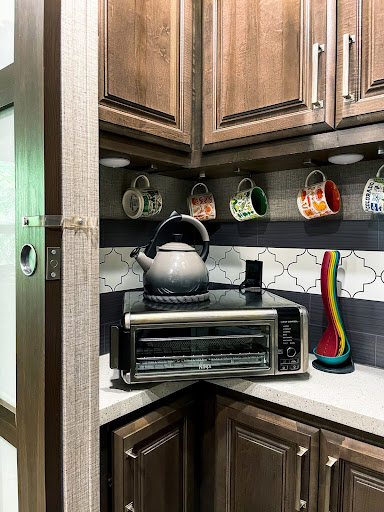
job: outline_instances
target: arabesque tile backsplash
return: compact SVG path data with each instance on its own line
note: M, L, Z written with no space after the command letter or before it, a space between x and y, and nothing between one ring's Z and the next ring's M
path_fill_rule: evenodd
M211 282L238 285L244 280L245 272L245 263L247 259L263 261L263 287L268 289L317 294L321 294L320 283L320 274L322 259L326 249L282 248L231 246L211 246L210 253L206 263L208 269ZM364 251L342 250L340 264L338 271L339 296L367 300L384 301L384 253L380 251ZM100 293L105 293L130 289L142 286L142 269L130 255L133 247L100 248Z

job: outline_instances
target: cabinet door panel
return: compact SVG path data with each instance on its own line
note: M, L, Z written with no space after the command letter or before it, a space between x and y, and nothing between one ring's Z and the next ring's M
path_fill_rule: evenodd
M338 127L377 122L384 120L384 34L382 29L384 22L384 12L382 0L340 0L338 4L338 27L337 60L336 123ZM345 34L349 34L355 38L346 49L343 45L343 38ZM343 78L347 80L347 91L343 91ZM351 97L344 98L345 92Z
M204 0L203 38L203 69L204 139L207 149L239 144L330 129L334 122L334 84L328 74L333 74L335 69L335 27L333 23L335 12L334 0L252 0ZM317 87L317 99L323 101L321 108L313 104L312 80ZM325 51L313 56L314 43L325 45ZM318 77L313 73L318 68Z
M100 120L157 136L188 144L190 139L192 71L192 0L148 0L137 2L133 0L101 0L100 65Z
M329 511L334 512L379 512L383 511L384 495L384 450L331 432L322 431L320 449L320 479L319 510L324 511L330 504ZM333 466L329 468L330 460Z
M194 470L193 445L194 441L193 426L193 403L182 406L165 406L113 432L113 512L126 512L130 504L136 511L147 512L192 512L194 504L193 494Z
M307 510L313 512L317 511L318 430L240 402L234 402L219 396L216 411L216 450L214 502L214 512L290 512L295 509L297 499L305 500ZM297 456L302 448L305 453L302 457Z
M294 447L275 440L268 436L264 436L249 429L243 428L236 424L232 424L232 446L231 477L231 505L230 510L248 512L265 511L276 512L284 510L284 501L292 502L292 498L286 488L286 480L290 472L294 472L295 463L294 458L295 454ZM255 483L255 475L257 480Z

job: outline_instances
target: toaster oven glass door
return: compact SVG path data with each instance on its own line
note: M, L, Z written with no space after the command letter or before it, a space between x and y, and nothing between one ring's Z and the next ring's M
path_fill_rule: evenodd
M135 360L135 368L134 372L136 378L163 375L213 373L225 373L229 371L266 370L271 368L271 332L274 324L264 324L224 325L174 326L166 326L136 330L134 338L135 342L134 354Z

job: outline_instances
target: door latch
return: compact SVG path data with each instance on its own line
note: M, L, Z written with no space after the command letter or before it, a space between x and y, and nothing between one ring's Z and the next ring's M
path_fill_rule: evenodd
M50 281L55 280L59 280L61 276L61 247L47 247L46 252L46 280Z

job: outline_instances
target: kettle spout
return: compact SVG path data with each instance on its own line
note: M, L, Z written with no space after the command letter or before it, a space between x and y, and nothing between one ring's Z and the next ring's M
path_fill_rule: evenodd
M136 260L145 272L147 272L150 268L153 262L153 259L152 259L147 256L142 252L140 252L140 248L137 248L132 251L130 256L136 259Z

